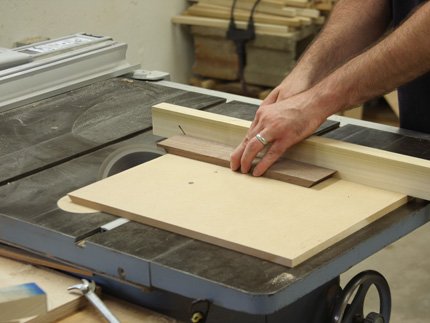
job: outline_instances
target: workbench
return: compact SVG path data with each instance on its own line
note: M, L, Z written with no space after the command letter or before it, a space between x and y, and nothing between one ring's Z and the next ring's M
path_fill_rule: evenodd
M156 142L161 139L151 133L151 107L161 101L252 120L260 101L197 88L166 81L150 82L121 77L105 80L0 113L0 241L69 264L85 268L94 273L93 279L107 292L184 321L189 320L193 312L209 310L206 322L331 322L331 311L339 289L339 276L351 267L429 221L430 207L427 201L415 199L296 267L289 268L189 238L134 222L119 222L117 217L103 213L77 214L64 211L57 206L57 201L67 193L97 180L101 165L114 151L130 145L142 145L150 151L157 151ZM394 128L341 117L334 117L319 128L319 135L423 158L430 159L430 136Z

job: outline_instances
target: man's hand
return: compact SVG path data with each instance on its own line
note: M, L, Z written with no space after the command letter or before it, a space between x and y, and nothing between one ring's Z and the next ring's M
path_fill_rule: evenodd
M269 94L263 101L261 105L263 106L275 103L287 99L304 91L310 88L311 84L305 77L301 76L295 77L293 72L287 76L276 88L272 90Z
M255 176L261 176L288 148L304 139L313 133L314 131L324 120L320 113L315 113L314 107L308 107L307 103L309 94L305 91L303 94L291 97L288 99L271 104L263 104L257 111L256 116L246 136L238 147L236 148L231 157L231 170L239 170L243 173L248 173L252 167L252 163L255 158L265 147L256 137L257 134L261 135L266 141L270 143L264 156L251 173Z
M363 1L343 0L338 2L330 20L323 33L308 51L293 72L303 78L287 77L269 96L260 107L246 137L231 155L231 168L246 173L250 171L253 161L259 152L263 151L265 146L261 141L270 143L264 156L253 171L253 175L260 176L290 147L309 136L327 117L339 111L361 104L370 99L390 91L430 71L430 39L427 33L430 28L430 2L425 2L399 27L363 52L357 54L358 49L370 45L369 42L379 36L387 24L389 6L388 1ZM343 11L360 13L359 17L344 19ZM349 38L354 39L355 46L346 46ZM366 10L351 10L364 5ZM266 140L259 141L256 137L257 133ZM328 60L331 64L325 64L326 57L335 57ZM307 85L300 84L304 80L310 80ZM323 70L312 66L324 66ZM368 17L361 15L365 12L369 13ZM292 82L298 80L298 85ZM366 32L373 29L373 33Z

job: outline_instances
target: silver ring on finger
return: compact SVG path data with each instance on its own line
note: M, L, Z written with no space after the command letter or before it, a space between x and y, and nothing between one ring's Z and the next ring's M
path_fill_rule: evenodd
M255 136L257 140L265 146L265 144L266 146L269 142L259 133Z

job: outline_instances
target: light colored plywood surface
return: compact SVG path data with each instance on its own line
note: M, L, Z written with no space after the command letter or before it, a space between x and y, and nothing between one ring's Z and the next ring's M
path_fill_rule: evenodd
M62 317L70 314L76 311L87 303L84 296L70 293L67 290L68 287L80 283L79 279L48 269L44 269L12 260L0 257L0 287L5 287L9 286L34 282L47 294L48 312L45 314L29 320L24 320L27 322L53 322Z
M228 248L287 266L295 266L312 256L406 202L406 195L385 191L338 179L328 179L310 189L266 178L258 178L233 172L227 168L168 154L151 161L68 194L73 202L114 214Z
M312 136L288 150L283 157L337 170L337 175L342 179L386 190L391 190L415 197L430 200L430 161L422 159L404 155L317 136ZM153 107L153 124L154 134L165 137L182 134L179 124L187 135L219 142L233 146L238 145L246 134L251 122L235 118L170 104L163 103Z
M89 303L83 295L68 292L66 288L81 283L80 279L63 274L59 272L0 257L0 288L8 286L31 282L35 282L44 290L47 295L48 303L48 313L34 318L21 320L21 322L36 323L47 323L51 322L72 323L92 323L105 322L103 317L93 305L85 306ZM100 297L105 304L121 322L170 323L174 323L178 321L147 309L101 293ZM0 322L3 322L2 317L0 312Z
M10 322L26 318L45 314L47 311L47 298L45 292L35 283L27 283L23 284L15 285L4 287L0 287L0 322Z
M61 197L57 202L57 206L61 209L68 212L80 214L81 213L94 213L99 211L92 209L84 207L83 206L72 203L68 195Z
M250 121L194 109L189 108L167 103L162 103L155 105L152 109L153 134L167 138L176 135L185 134L191 136L204 139L211 140L233 146L238 145L242 140L251 124Z
M424 199L430 200L430 161L413 157L344 142L322 137L313 136L305 141L289 149L284 156L296 160L305 160L309 163L323 167L332 167L337 170L337 176L343 179L379 188L403 193L407 195Z

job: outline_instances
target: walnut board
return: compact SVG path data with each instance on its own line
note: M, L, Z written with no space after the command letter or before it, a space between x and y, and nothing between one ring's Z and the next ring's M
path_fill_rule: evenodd
M216 142L189 136L180 135L178 136L173 136L158 143L157 145L163 148L169 153L226 167L230 167L230 157L234 150L234 147ZM270 178L306 187L310 187L333 175L336 172L333 170L297 161L281 158L265 172L264 177Z
M286 266L293 267L405 203L407 198L404 194L391 192L335 178L331 178L310 188L306 188L272 179L251 176L233 172L227 168L174 155L167 154L158 158L69 193L72 202L207 242L257 257Z

